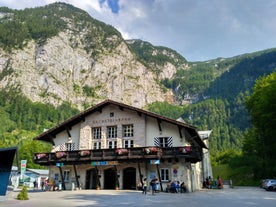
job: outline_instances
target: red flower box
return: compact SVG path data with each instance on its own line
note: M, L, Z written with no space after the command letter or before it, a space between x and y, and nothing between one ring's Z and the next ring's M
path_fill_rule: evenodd
M119 155L124 155L128 154L129 150L128 149L120 148L121 149L116 149L116 153Z
M89 150L83 150L79 152L79 155L83 157L88 156L91 154Z
M185 146L180 148L179 147L179 151L184 154L188 154L191 153L192 149L192 147L190 146Z
M59 152L56 152L55 156L56 154L56 158L60 159L61 158L66 157L67 153L66 155L66 152L61 152L63 151Z
M147 147L149 148L145 148L145 150L146 154L150 154L150 153L154 154L158 152L159 152L159 148L155 147Z
M36 154L35 156L37 160L41 159L46 158L47 155L44 153L38 153L40 154Z

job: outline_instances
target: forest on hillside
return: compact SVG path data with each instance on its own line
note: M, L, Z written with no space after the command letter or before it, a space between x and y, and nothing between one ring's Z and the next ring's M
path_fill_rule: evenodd
M0 11L2 15L0 23L0 47L8 51L12 51L12 49L21 49L27 45L28 41L34 40L40 44L42 44L48 39L54 36L58 35L58 33L66 29L69 29L67 20L73 20L74 26L76 27L74 31L78 34L76 31L81 31L88 27L91 31L91 33L85 35L85 42L82 43L86 45L86 52L95 54L96 56L97 50L102 50L102 48L112 48L120 41L111 41L107 39L111 36L114 35L121 38L121 34L113 27L102 22L92 18L89 14L77 8L65 3L54 3L47 6L20 10L13 10L6 7L0 7Z
M0 93L0 112L1 116L0 123L0 148L13 147L17 146L19 151L19 160L24 159L28 159L28 168L41 168L41 166L34 164L32 160L34 153L42 151L49 152L52 146L48 144L41 142L33 141L33 138L45 130L53 127L67 119L80 112L76 109L72 108L69 103L65 103L61 105L57 108L48 104L38 103L34 103L30 100L23 96L20 92L16 91L8 91L2 90Z

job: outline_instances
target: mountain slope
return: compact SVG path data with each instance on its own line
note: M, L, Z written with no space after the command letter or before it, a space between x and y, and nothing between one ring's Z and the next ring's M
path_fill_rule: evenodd
M19 93L34 102L63 107L76 107L81 110L107 98L142 108L153 103L149 108L157 113L177 115L182 114L182 118L187 122L196 126L201 130L209 129L214 130L210 139L210 149L215 152L232 148L241 148L244 131L250 126L249 119L244 103L246 96L250 93L256 79L273 71L276 65L276 49L272 49L249 54L245 54L230 58L222 58L201 62L188 62L180 55L172 49L154 46L150 43L139 40L124 40L119 32L111 26L92 18L85 12L70 5L62 3L56 3L43 7L21 10L13 10L6 8L0 8L0 90L3 94L3 101L0 105L1 113L6 117L10 126L0 129L0 133L7 131L12 136L15 126L22 127L16 120L35 120L29 128L22 126L25 130L37 130L36 134L45 123L41 123L41 118L37 121L35 115L41 114L46 120L49 127L63 120L65 114L53 120L49 117L45 118L44 113L37 113L31 110L21 115L20 110L26 109L28 104L33 107L27 100L23 108L17 106L16 110L12 110L13 106L6 106L10 99L9 94ZM181 107L170 107L167 102ZM44 107L38 107L37 111L44 110ZM160 104L155 102L161 102L165 105ZM20 117L13 114L18 113Z
M20 11L1 8L0 44L3 48L0 48L1 55L0 60L0 88L6 90L18 88L29 98L35 102L51 103L57 106L66 101L81 109L108 98L134 105L138 107L142 107L149 103L156 101L173 101L173 94L160 84L160 79L169 78L176 72L178 65L174 65L166 60L155 64L153 68L141 61L122 37L120 33L112 27L92 18L85 12L67 4L61 3L56 3L43 7ZM159 74L153 70L157 65ZM163 53L166 54L168 48L163 48ZM10 40L8 33L14 37ZM18 32L13 32L16 27ZM13 25L13 27L6 26Z

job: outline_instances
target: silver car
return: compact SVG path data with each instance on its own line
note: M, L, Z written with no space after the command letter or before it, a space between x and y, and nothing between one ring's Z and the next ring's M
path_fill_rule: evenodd
M272 191L273 190L273 186L276 185L276 180L274 179L267 179L264 185L264 189L268 191Z

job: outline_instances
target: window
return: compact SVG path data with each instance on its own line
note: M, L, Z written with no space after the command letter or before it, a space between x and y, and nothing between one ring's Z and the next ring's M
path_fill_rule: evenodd
M134 145L134 141L132 140L123 140L123 147L126 148L132 148Z
M161 180L164 181L169 181L169 169L167 168L161 168L160 171Z
M107 127L108 134L108 138L117 138L117 126L111 126Z
M160 143L160 147L168 147L168 137L160 137L159 139Z
M101 149L101 142L94 142L93 149Z
M155 137L154 140L154 144L155 146L164 147L173 147L172 138L173 137Z
M63 173L64 182L69 182L69 178L70 172L69 170L64 170Z
M134 129L133 125L123 125L123 137L133 137L134 135Z
M68 151L72 151L73 150L73 146L72 143L65 143L65 147L66 149L64 150Z
M108 148L111 149L117 148L117 141L108 141Z
M101 127L94 127L96 128L92 128L92 135L93 139L101 139Z

